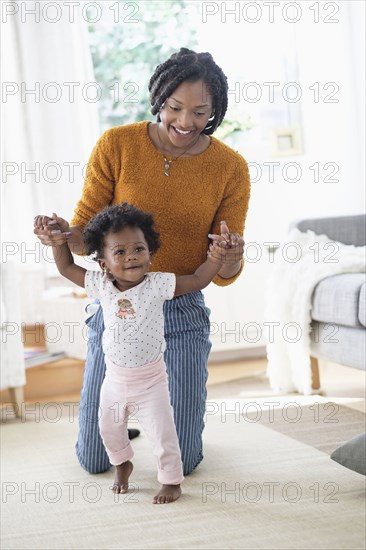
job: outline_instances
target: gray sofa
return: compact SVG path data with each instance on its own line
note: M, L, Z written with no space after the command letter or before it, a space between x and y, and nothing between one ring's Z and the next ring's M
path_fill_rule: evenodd
M325 278L315 287L312 298L312 329L311 360L313 379L313 389L320 388L318 364L318 358L326 359L343 365L366 370L366 278L365 273L344 273ZM302 220L294 225L302 232L310 230L319 235L324 233L331 240L337 241L348 245L362 246L366 245L366 215L352 216L336 217Z

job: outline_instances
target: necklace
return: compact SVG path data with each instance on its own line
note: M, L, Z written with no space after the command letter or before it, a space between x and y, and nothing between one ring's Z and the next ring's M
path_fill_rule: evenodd
M169 177L169 170L171 166L171 164L182 156L195 146L201 136L201 134L200 133L194 143L185 150L180 154L178 156L174 157L170 160L162 153L162 154L164 161L164 172L165 176ZM163 148L163 144L160 135L159 128L159 124L157 127L157 132L158 138L162 148Z

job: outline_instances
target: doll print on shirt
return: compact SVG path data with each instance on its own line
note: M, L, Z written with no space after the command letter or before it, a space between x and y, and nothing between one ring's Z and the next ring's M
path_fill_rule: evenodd
M135 319L136 315L136 313L129 299L121 299L119 300L118 301L118 310L116 314L116 316L122 319Z

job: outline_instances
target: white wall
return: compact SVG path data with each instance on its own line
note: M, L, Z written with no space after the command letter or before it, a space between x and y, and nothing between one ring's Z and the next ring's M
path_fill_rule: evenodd
M227 12L231 7L232 13L225 13L223 8L213 15L206 15L207 22L200 27L201 49L210 50L229 76L229 89L235 87L235 70L246 76L239 84L255 81L263 90L262 109L273 109L273 104L265 100L267 88L262 83L276 79L272 68L285 45L284 38L291 39L290 26L296 41L287 43L298 62L298 84L302 91L301 108L303 150L301 155L284 158L273 157L267 145L258 146L255 127L237 147L249 163L260 163L263 177L252 188L252 197L248 221L253 222L251 215L260 220L257 228L260 233L284 235L290 221L297 218L360 213L365 202L364 173L364 21L365 6L363 2L350 1L333 3L319 2L319 22L313 22L317 14L309 7L316 4L306 2L294 3L301 7L301 18L295 23L285 23L281 10L289 2L281 2L274 14L274 22L269 24L268 12L261 2L253 3L261 6L262 16L257 22L251 24L244 20L243 11L235 13L236 5L245 3L225 2ZM295 179L296 173L290 169L286 174L286 164L296 162L302 170L300 181L285 181ZM274 169L274 182L269 181L269 167L262 166L264 162L280 162L280 166ZM240 99L243 112L256 112L257 106ZM319 163L320 182L315 181L314 163ZM337 103L326 102L327 96L337 87L336 93L327 99ZM340 181L327 183L326 178L332 176L334 167L333 178ZM315 97L314 84L319 87L319 100ZM245 16L254 18L255 11L247 11ZM294 12L288 11L286 15L294 17ZM281 80L281 88L287 80ZM326 162L335 164L325 167ZM229 100L235 101L232 93ZM340 11L333 11L337 5ZM253 169L253 177L258 172Z
M302 90L301 112L303 149L301 155L285 157L272 156L269 145L258 140L256 128L248 132L236 146L239 151L253 167L251 171L254 180L258 175L257 165L263 173L257 182L253 181L251 198L246 226L245 243L256 243L262 253L258 262L247 261L243 275L230 287L219 289L211 285L205 292L207 302L212 311L214 349L218 350L261 345L265 343L266 329L263 325L266 284L272 265L265 242L278 241L281 247L285 244L289 225L298 219L363 213L365 203L364 166L364 19L365 6L363 2L347 2L327 3L315 3L301 2L303 16L292 26L297 43L290 42L289 47L296 48L298 67L298 84ZM255 81L262 85L265 81L273 81L273 71L264 58L264 52L271 64L273 52L278 56L281 50L276 39L283 43L284 36L291 36L282 17L276 17L271 25L264 16L252 26L241 17L235 22L235 16L226 16L221 12L207 18L202 37L202 49L210 50L224 69L227 64L232 72L238 63L245 68L247 82ZM319 5L319 23L314 22L315 15L308 7L315 4ZM234 330L234 334L221 335L216 332L222 322L224 330ZM271 181L267 163L279 162L280 166L274 168ZM261 328L262 338L257 343L254 322ZM319 181L316 181L315 170L316 162L319 167ZM311 88L318 83L319 99ZM243 101L243 110L250 111L251 105ZM253 259L255 249L253 244L248 251ZM339 12L332 14L334 5L339 6ZM327 103L326 99L337 99L336 103ZM271 106L263 102L263 110ZM327 18L338 22L326 23ZM259 66L252 62L258 57ZM296 163L293 169L288 163ZM293 181L300 174L299 181ZM246 331L252 325L252 332Z

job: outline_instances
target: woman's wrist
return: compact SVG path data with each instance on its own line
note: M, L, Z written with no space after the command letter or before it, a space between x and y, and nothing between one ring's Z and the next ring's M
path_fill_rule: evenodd
M224 264L220 270L218 274L221 277L227 279L234 277L240 270L241 268L241 261L239 261L234 264Z
M71 235L68 240L68 245L71 252L77 254L82 254L84 253L83 230L80 226L72 226L68 229L71 233Z

